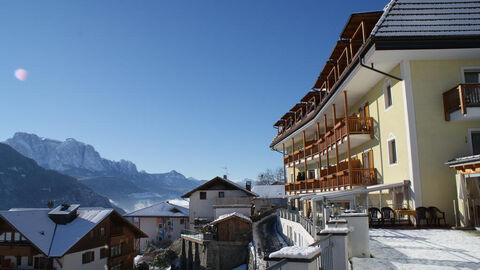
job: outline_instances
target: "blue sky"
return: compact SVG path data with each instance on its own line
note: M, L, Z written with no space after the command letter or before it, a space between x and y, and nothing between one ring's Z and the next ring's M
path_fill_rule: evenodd
M92 145L105 157L113 160L126 159L135 162L138 168L150 172L165 172L174 169L188 176L206 180L224 173L223 166L228 168L229 177L233 179L254 178L260 171L281 166L281 154L271 151L268 146L275 134L272 125L309 90L331 51L350 13L383 9L388 0L301 1L259 0L176 1L170 0L116 1L22 1L0 2L0 141L7 139L18 130L60 140L71 137ZM13 77L17 68L28 69L28 79L22 82Z

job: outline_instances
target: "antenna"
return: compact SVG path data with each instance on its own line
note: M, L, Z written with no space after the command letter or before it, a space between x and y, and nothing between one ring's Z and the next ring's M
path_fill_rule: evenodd
M228 171L228 167L226 166L220 168L223 170L225 176L226 174L228 176L229 175Z

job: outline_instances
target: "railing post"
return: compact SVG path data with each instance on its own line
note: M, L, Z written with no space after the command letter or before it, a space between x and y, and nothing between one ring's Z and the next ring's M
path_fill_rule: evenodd
M352 173L351 163L350 140L350 136L349 119L348 110L347 93L348 92L344 91L344 100L345 118L346 124L345 122L346 127L347 139L347 143L348 171L348 175L347 179L349 179L349 183L351 189L352 187L352 181L351 177Z
M467 113L465 100L465 96L464 87L460 84L458 87L460 102L461 111L463 115L466 115Z

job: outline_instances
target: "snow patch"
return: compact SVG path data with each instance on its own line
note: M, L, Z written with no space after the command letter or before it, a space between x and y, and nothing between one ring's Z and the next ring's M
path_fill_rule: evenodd
M212 224L217 223L228 218L233 217L231 216L236 216L245 220L252 222L250 218L242 214L237 212L232 212L234 213L225 214L220 216L215 220L212 222L211 222Z
M293 246L289 246L281 249L277 251L273 252L269 255L269 258L280 258L301 259L311 259L313 258L321 252L321 247L315 246L317 247L303 247Z
M331 228L332 227L321 230L320 234L346 234L350 232L350 229L347 227L335 227Z

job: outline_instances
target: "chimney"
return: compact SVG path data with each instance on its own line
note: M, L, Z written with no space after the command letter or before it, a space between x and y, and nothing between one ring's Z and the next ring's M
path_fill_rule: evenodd
M246 181L246 189L249 191L251 191L251 181Z
M227 175L223 175L223 179L227 180Z
M71 205L67 204L63 204L55 208L48 213L49 218L57 224L65 225L66 224L74 220L77 216L77 211L80 205L78 204Z

